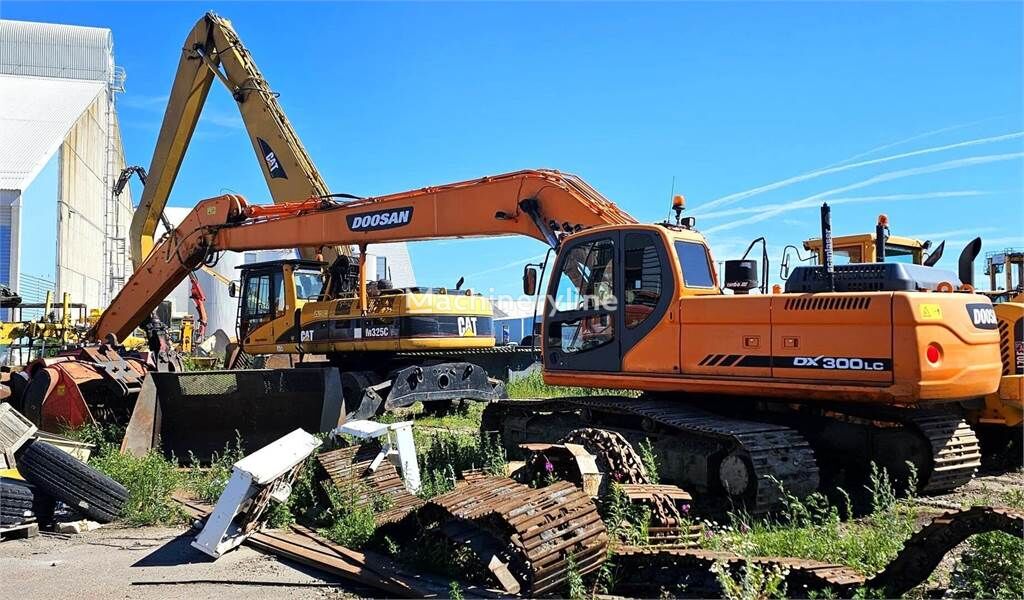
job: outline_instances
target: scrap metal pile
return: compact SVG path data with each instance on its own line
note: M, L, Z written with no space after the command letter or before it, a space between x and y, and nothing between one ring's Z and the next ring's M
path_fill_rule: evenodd
M597 429L572 433L558 444L522 444L527 457L508 477L468 470L451 491L425 501L409 491L394 455L377 439L317 454L317 481L343 489L357 489L353 503L367 507L386 497L383 509L376 512L377 535L399 543L424 544L434 552L463 558L457 578L465 597L564 596L571 578L587 577L609 561L615 572L613 595L651 597L670 593L677 596L711 597L722 593L714 568L736 573L747 566L778 568L784 575L789 596L804 597L826 592L839 597L852 597L865 589L893 598L924 582L948 552L972 535L996 530L1024 539L1024 510L979 506L938 516L907 540L902 550L883 570L870 577L841 565L788 557L752 557L697 548L700 532L686 517L691 496L674 486L651 483L640 459L625 440ZM416 597L444 595L451 573L423 573L422 568L400 562L401 555L388 556L372 550L354 550L331 542L304 526L296 525L285 531L262 531L250 526L246 543L265 551L296 560L396 596ZM629 503L647 507L652 520L645 545L628 545L613 538L598 509L606 496L586 490L611 487L612 473L634 482L613 484ZM201 521L211 508L190 499L179 500ZM254 486L250 495L263 501L273 495ZM570 440L583 442L600 454L596 455ZM265 505L239 514L263 513ZM284 469L291 479L297 469ZM297 466L303 456L291 456ZM210 519L214 521L224 497Z

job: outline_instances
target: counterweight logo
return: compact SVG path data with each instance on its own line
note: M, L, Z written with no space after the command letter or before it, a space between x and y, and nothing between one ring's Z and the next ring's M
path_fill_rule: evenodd
M261 152L265 160L266 165L271 178L276 178L287 179L287 176L278 158L267 142L261 138L256 137Z
M996 329L998 326L998 321L993 307L989 304L967 304L967 310L975 327L982 329Z
M394 228L404 226L410 223L413 210L412 206L394 209L377 211L348 216L347 221L350 231L373 231Z

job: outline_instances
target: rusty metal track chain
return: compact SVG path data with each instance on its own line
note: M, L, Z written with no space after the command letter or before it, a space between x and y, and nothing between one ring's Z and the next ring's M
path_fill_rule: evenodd
M375 514L375 520L378 525L397 523L424 504L423 501L407 490L395 466L388 460L383 460L375 471L369 470L380 449L379 442L371 442L320 453L317 457L318 462L336 487L343 490L348 488L356 505L372 507L386 498L386 506Z
M594 455L599 470L615 482L626 484L646 484L651 482L640 456L629 442L619 433L605 429L589 428L580 428L569 433L561 439L559 443L571 443L583 446L586 451Z
M979 506L938 516L907 540L899 554L881 571L869 579L848 567L811 560L792 558L741 557L731 553L692 549L647 547L621 547L616 550L615 562L627 577L622 591L644 590L647 595L654 595L657 587L669 588L684 582L694 587L716 562L724 563L732 569L748 564L787 570L787 593L791 596L804 595L809 591L830 590L841 597L851 597L858 588L867 588L886 597L899 597L925 581L951 549L973 535L994 531L999 531L1024 539L1024 510ZM702 591L710 595L718 592L713 581L704 581L710 588Z
M571 560L579 574L586 574L598 569L607 557L608 537L603 523L591 498L568 482L558 482L548 487L533 489L506 478L488 477L458 487L453 491L432 499L424 508L421 514L442 522L456 520L460 526L472 525L477 531L461 527L458 535L466 541L484 531L494 539L484 546L493 548L496 541L503 549L501 572L510 574L518 583L516 591L528 596L537 596L557 589L564 585L569 574ZM479 556L485 564L496 562L485 556ZM506 590L513 591L513 586L503 581ZM492 565L491 570L499 575Z
M981 453L979 441L969 424L958 415L938 415L934 416L912 418L911 422L927 439L931 445L933 462L932 467L921 487L922 493L938 493L953 490L969 482L981 464Z
M717 439L743 451L748 458L754 475L756 490L748 510L755 513L762 513L781 508L781 496L779 484L788 492L798 496L810 494L818 488L819 474L813 451L804 437L794 429L779 425L718 416L681 402L654 399L607 396L591 396L533 400L518 400L500 401L489 406L490 416L485 412L484 426L494 421L498 408L545 412L589 410L592 414L597 412L643 418L649 427L659 427L690 435Z
M962 511L950 512L934 518L931 522L908 539L899 553L885 568L866 582L867 587L883 591L886 597L898 597L927 579L949 551L971 536L992 531L999 531L1024 539L1024 511L1018 509L977 506Z
M457 349L459 350L420 350L414 351L410 350L397 352L395 356L404 357L438 357L484 355L534 354L539 356L539 348L535 349L523 346L492 346L492 347Z

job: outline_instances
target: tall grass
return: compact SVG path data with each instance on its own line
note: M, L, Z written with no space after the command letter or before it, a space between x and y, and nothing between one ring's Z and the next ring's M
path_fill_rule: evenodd
M553 386L545 384L541 372L535 371L511 381L506 386L509 397L514 399L535 398L548 398L566 396L617 395L638 396L638 392L631 390L626 390L565 386Z
M1015 599L1024 598L1024 540L999 532L992 532L971 537L952 572L950 586L950 596L960 598L984 598ZM1001 495L997 503L1016 508L1024 508L1024 491L1015 489Z
M187 517L180 505L172 499L172 495L183 483L183 477L174 464L154 449L141 458L121 453L118 447L111 444L104 444L88 463L124 486L130 494L122 512L122 521L130 526L173 525L187 522Z
M746 556L786 556L842 564L866 574L872 574L885 566L902 547L906 539L915 532L918 509L912 502L898 500L884 469L873 468L869 489L874 511L864 519L843 521L842 517L850 518L852 512L848 498L841 506L833 505L823 494L815 493L801 500L783 490L785 506L780 518L756 519L745 513L732 513L729 525L715 532L712 527L703 544L712 549L731 551Z

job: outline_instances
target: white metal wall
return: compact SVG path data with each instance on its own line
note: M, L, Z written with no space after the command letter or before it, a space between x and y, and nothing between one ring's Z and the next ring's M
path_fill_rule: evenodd
M92 307L104 305L104 213L109 192L106 186L107 156L107 131L106 94L101 94L82 115L69 132L61 147L59 161L56 285L58 296L68 291L75 302L83 302Z
M43 23L6 20L0 20L0 73L19 75L109 81L114 67L112 51L113 41L110 29Z

